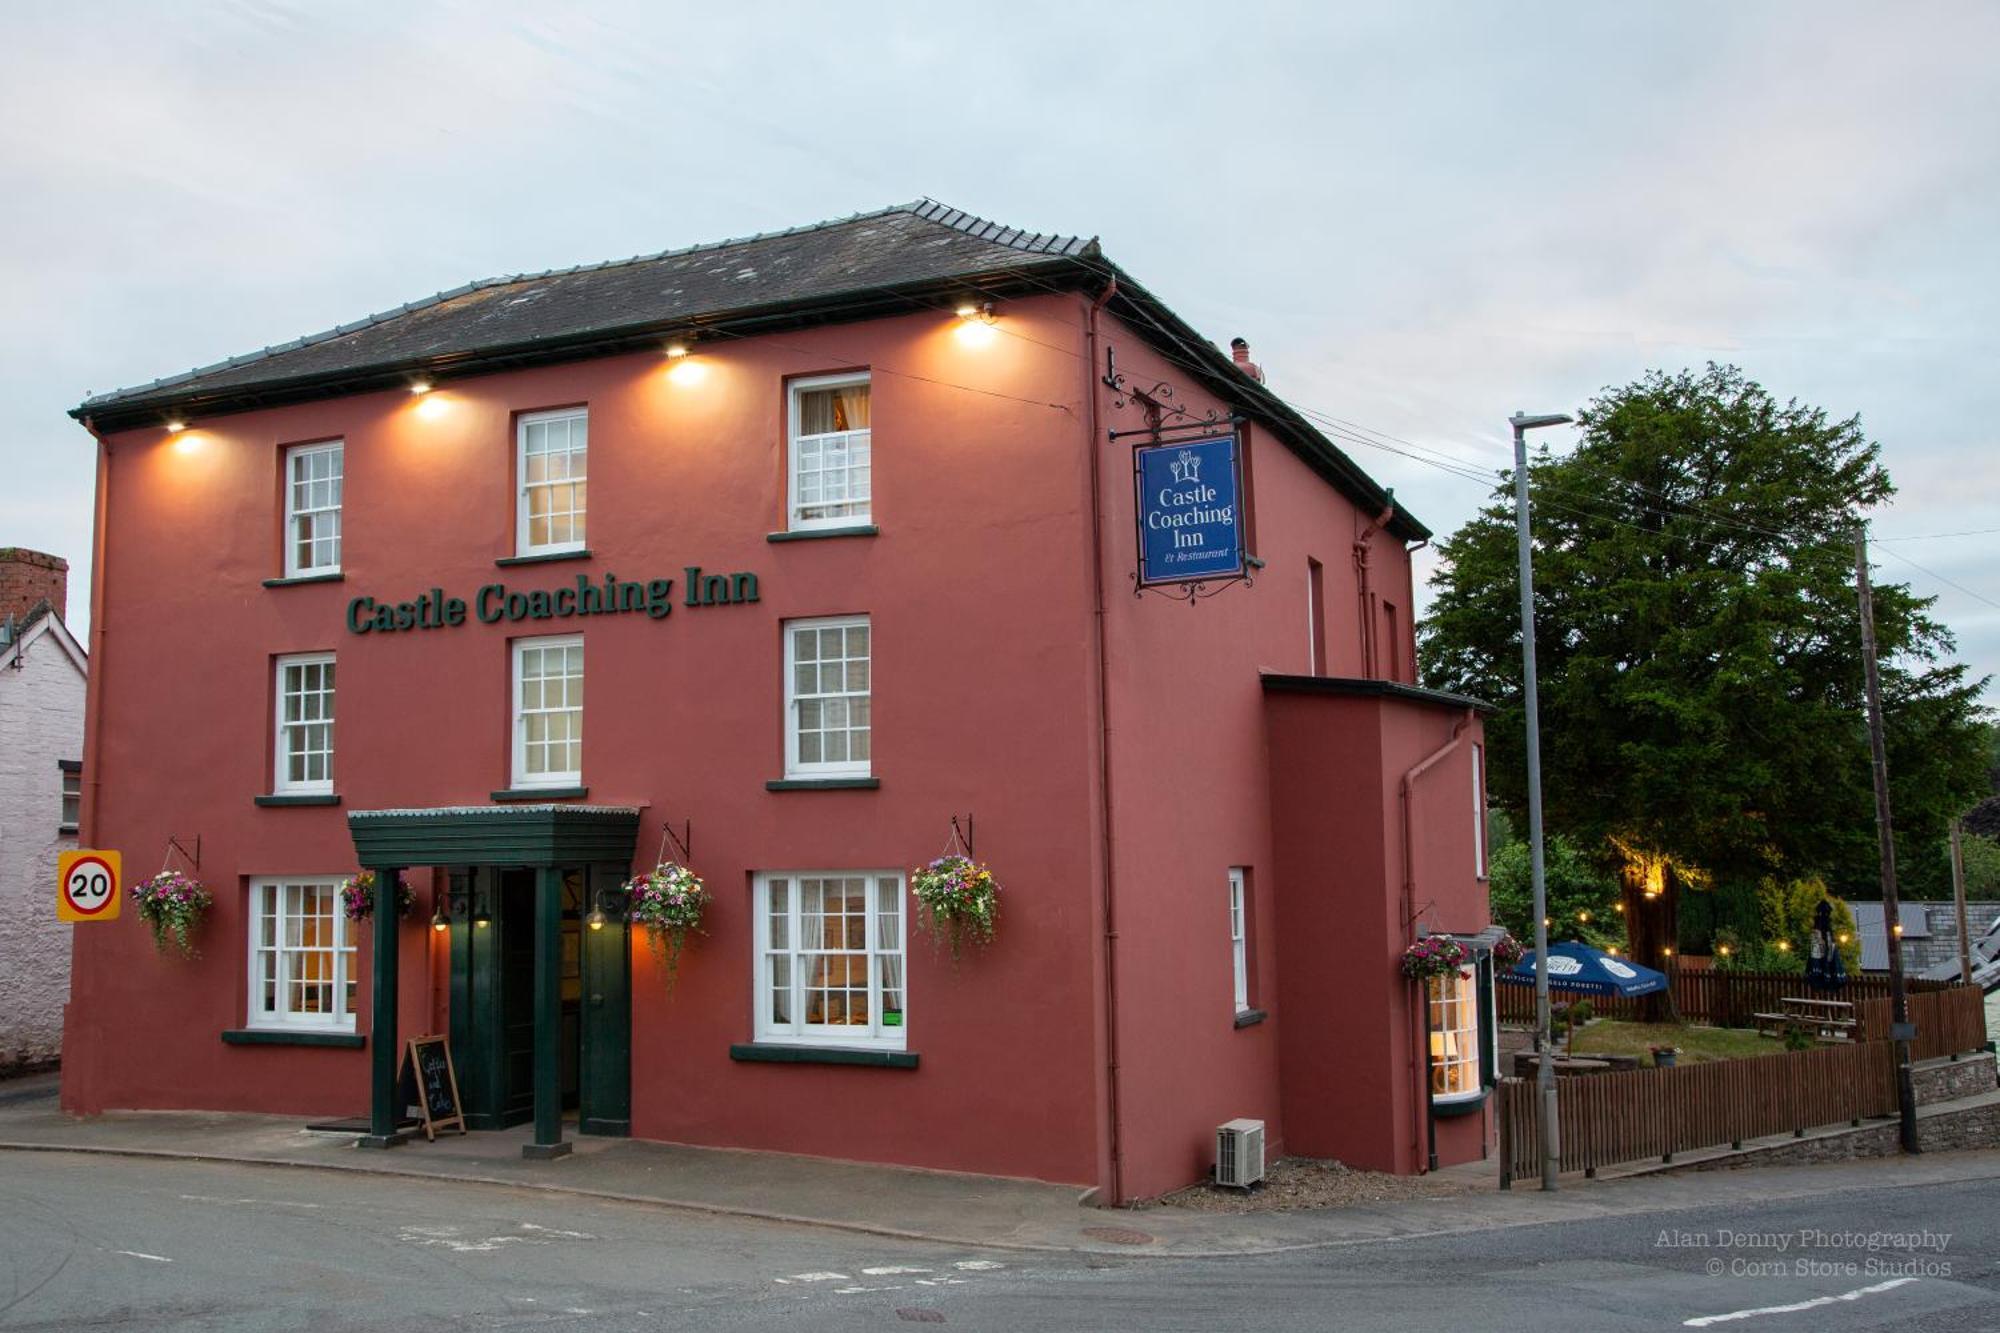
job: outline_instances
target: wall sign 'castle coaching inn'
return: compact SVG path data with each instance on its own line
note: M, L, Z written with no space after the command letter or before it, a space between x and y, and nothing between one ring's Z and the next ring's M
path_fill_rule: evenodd
M1144 446L1135 451L1140 529L1140 584L1148 584L1232 578L1244 574L1244 543L1240 518L1237 440L1233 435L1191 442Z
M410 600L390 604L365 596L349 600L345 621L349 632L360 634L457 627L469 617L486 624L641 612L656 620L671 614L674 604L675 579L621 580L609 572L599 584L586 575L577 575L573 584L550 589L518 590L499 582L482 586L470 602L434 587ZM699 566L684 568L684 606L693 608L760 601L758 577L753 571L705 575Z

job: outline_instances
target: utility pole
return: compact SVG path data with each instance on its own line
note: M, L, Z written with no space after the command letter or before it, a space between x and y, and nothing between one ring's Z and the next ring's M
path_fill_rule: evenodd
M1902 1149L1907 1153L1920 1153L1909 1045L1914 1030L1909 1022L1901 945L1901 929L1887 765L1881 706L1873 605L1867 565L1867 538L1865 524L1855 529L1856 575L1859 603L1865 688L1880 855L1880 872L1889 963L1892 1012L1891 1038L1894 1045Z
M1949 829L1950 852L1959 944L1960 969L1959 982L1966 985L1973 984L1968 916L1964 882L1960 820L1954 816Z
M1542 1137L1542 1190L1556 1190L1560 1147L1548 977L1548 937L1532 573L1528 468L1524 438L1527 429L1566 424L1573 418L1560 414L1528 416L1518 411L1509 419L1513 430L1519 579L1521 612L1529 826L1535 950L1536 1042L1539 1055L1537 1083Z

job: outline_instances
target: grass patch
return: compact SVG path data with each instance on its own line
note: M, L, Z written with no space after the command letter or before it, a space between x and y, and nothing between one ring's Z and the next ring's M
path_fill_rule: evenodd
M1650 1064L1650 1046L1669 1045L1680 1047L1679 1062L1690 1063L1743 1058L1776 1053L1783 1049L1780 1042L1760 1037L1754 1029L1719 1028L1699 1025L1653 1024L1604 1019L1574 1031L1569 1052L1576 1057L1613 1054L1640 1056L1643 1063Z

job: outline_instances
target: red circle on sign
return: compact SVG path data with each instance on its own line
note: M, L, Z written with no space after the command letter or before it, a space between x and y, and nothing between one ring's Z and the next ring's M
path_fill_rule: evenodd
M73 862L63 880L62 889L65 899L72 910L85 915L95 915L105 910L115 901L115 891L107 891L102 902L93 907L82 906L70 893L70 885L77 873L86 867L95 867L102 872L108 884L115 885L115 877L108 862L98 856L84 856Z

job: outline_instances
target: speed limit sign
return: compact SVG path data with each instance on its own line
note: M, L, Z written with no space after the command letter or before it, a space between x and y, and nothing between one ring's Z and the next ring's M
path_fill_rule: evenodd
M117 919L120 910L121 854L116 850L78 850L60 853L58 864L58 917L64 922L85 922Z

